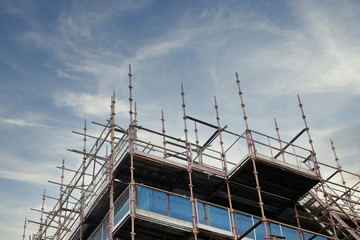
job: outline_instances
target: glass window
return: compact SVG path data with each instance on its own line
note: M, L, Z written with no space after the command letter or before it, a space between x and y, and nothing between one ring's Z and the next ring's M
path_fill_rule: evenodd
M236 212L235 217L237 227L238 235L241 235L251 227L253 226L252 218L248 216L237 213ZM246 235L247 237L255 239L254 238L254 231L252 231L247 235Z
M192 222L192 208L191 203L189 199L182 198L178 196L170 195L170 208L171 208L170 212L170 216L178 219L190 222Z

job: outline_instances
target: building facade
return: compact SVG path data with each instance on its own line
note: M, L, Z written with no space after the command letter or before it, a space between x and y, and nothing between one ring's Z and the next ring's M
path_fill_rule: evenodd
M184 127L182 136L171 136L166 133L164 115L162 115L162 130L156 130L147 128L137 122L136 106L133 102L132 96L131 71L129 71L129 88L130 125L123 129L115 124L115 94L111 100L111 115L99 136L90 136L86 131L86 123L82 134L84 138L84 150L72 150L82 156L83 160L77 171L68 170L63 161L59 198L52 211L45 211L42 207L40 222L30 221L39 224L39 231L31 235L31 239L67 239L71 240L86 239L96 240L117 239L142 239L146 240L165 239L171 240L182 239L214 240L219 239L289 239L293 240L328 239L359 239L359 175L342 169L333 146L335 167L318 162L313 146L302 105L299 98L299 104L305 127L289 142L283 141L276 125L277 135L274 137L249 129L239 80L236 81L244 119L246 127L243 132L233 132L220 120L216 98L214 102L216 121L209 122L191 116L186 113L185 95L182 88L181 93ZM73 178L68 181L64 181L64 171L74 171ZM298 146L297 140L306 137L308 141L308 146ZM345 183L345 177L357 179L352 185ZM88 151L87 141L94 138L94 143ZM325 169L332 173L325 177L321 172ZM339 183L334 179L343 179Z

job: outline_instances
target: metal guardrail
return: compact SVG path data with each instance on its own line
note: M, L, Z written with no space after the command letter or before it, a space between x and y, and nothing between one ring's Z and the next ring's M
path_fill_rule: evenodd
M297 167L309 170L314 171L314 165L312 153L310 150L294 144L294 140L287 142L261 133L253 130L250 131L256 151L275 160L282 161ZM186 153L186 146L184 140L167 135L139 126L137 132L137 137L136 142L137 150L159 157L184 163L187 162ZM208 166L223 171L220 145L215 142L218 135L213 134L207 142L202 145L196 141L196 143L190 141L188 147L190 155L191 161L204 166ZM249 153L245 133L238 134L227 131L222 132L226 165L228 173L242 160L242 157Z
M286 142L270 136L261 133L253 130L251 130L251 134L253 139L256 151L260 153L275 159L291 164L300 168L308 169L313 171L314 167L313 157L311 150L298 146L291 142Z
M191 213L191 203L188 197L144 186L137 186L136 195L136 208L151 212L170 217L189 222L192 222ZM230 212L229 208L196 199L196 216L198 228L206 228L206 226L231 232L231 227ZM298 239L300 233L298 228L273 221L267 224L268 232L271 234L288 237L286 239ZM238 231L236 235L240 236L250 228L256 225L262 219L258 217L238 211L235 211L235 219ZM264 225L260 224L247 234L246 236L253 239L264 239L265 235ZM304 230L304 235L306 239L312 237L315 233L311 233L310 231ZM316 239L328 239L322 236L316 236Z

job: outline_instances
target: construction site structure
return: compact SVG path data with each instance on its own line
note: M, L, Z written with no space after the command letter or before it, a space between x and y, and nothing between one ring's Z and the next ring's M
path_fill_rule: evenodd
M281 139L278 125L275 119L276 138L249 128L243 96L238 75L235 75L234 87L239 97L239 112L243 117L245 124L245 130L239 133L227 128L220 117L220 109L214 97L214 121L205 121L189 115L186 110L185 92L182 84L180 94L183 113L183 133L181 137L167 135L165 125L165 116L162 110L159 130L148 128L138 123L136 105L133 99L132 74L129 64L129 125L124 129L115 123L116 107L115 92L111 98L111 115L106 124L92 123L103 128L99 136L88 135L85 120L84 131L73 133L83 136L84 150L69 150L82 155L82 162L77 170L67 169L64 159L60 168L61 173L59 198L49 197L44 191L41 209L33 209L41 214L40 221L25 220L23 239L25 239L26 223L39 224L39 230L29 235L29 239L36 240L55 239L78 240L89 239L93 240L138 239L145 240L166 239L170 240L181 239L209 240L224 239L286 239L297 240L326 239L345 240L360 239L360 193L358 189L360 182L360 175L343 169L340 164L332 140L329 149L334 155L333 165L320 162L315 152L302 103L298 97L300 112L305 126L294 138L287 142ZM44 201L48 198L56 199L53 209L44 209ZM310 145L300 147L296 141L305 137ZM64 179L64 172L73 172L72 179ZM89 151L87 149L89 139L94 142Z

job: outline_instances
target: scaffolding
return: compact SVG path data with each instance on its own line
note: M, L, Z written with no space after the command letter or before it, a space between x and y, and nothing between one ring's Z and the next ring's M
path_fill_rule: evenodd
M25 219L23 234L25 240L26 223L39 224L39 230L28 237L33 240L58 239L76 240L89 239L99 240L128 239L246 239L331 239L340 240L360 239L360 207L359 174L342 169L332 139L329 146L334 155L334 166L318 161L302 104L298 95L299 106L305 126L289 143L281 139L278 125L275 118L276 138L249 128L240 82L237 72L235 78L245 126L244 132L238 133L221 124L219 107L214 97L215 124L188 115L186 111L184 87L181 83L181 104L183 112L184 139L166 134L164 112L161 111L161 129L157 131L138 124L136 106L133 102L133 92L131 66L129 64L129 126L125 129L115 124L115 91L111 97L110 118L106 124L91 123L103 128L98 136L88 135L86 119L83 132L72 132L83 137L84 150L68 149L82 156L82 162L77 170L66 168L64 159L60 168L61 172L60 182L50 182L60 186L59 198L47 196L44 190L41 210L33 209L41 214L39 222ZM306 134L310 147L298 146L295 142ZM54 207L47 211L44 207L45 198L55 200ZM65 182L64 172L71 172L73 177ZM86 151L89 139L94 142L90 151ZM351 180L350 184L345 182Z

